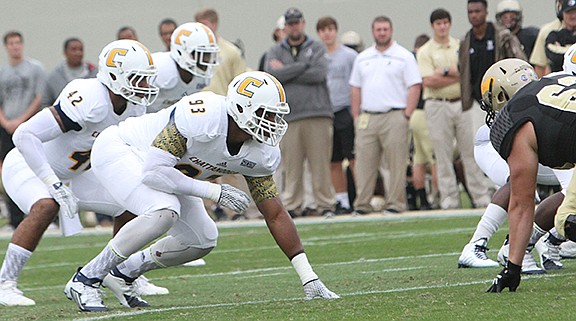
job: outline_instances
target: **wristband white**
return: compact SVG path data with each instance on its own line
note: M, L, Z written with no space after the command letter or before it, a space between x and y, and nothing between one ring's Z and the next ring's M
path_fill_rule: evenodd
M43 178L42 179L42 180L46 185L51 186L56 183L61 181L60 180L56 175L50 175Z
M318 277L313 270L309 262L305 253L300 253L294 257L291 261L292 264L299 276L303 285L312 280L318 279Z

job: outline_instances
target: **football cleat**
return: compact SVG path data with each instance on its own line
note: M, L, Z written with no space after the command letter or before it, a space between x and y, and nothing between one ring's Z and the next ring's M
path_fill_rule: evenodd
M541 274L545 273L545 270L541 269L537 264L532 255L531 250L527 249L523 258L522 267L522 274ZM498 260L502 266L506 266L508 261L509 249L509 236L507 235L502 246L499 251L498 256Z
M78 270L68 282L65 287L64 292L67 298L75 302L81 311L90 312L108 311L109 309L103 304L100 287L102 280L96 279L89 279L80 272L80 267Z
M544 274L546 271L538 266L531 252L532 251L526 250L523 260L522 265L522 269L521 273L524 274Z
M35 301L24 296L22 291L15 286L17 285L16 281L4 281L0 283L0 305L7 306L30 306L35 305Z
M135 287L132 280L129 280L116 269L118 268L114 268L111 272L107 274L102 283L103 286L111 291L119 301L122 306L130 308L143 307L148 307L150 306L147 301L141 299L135 291Z
M576 242L575 242L568 240L560 245L560 254L561 258L569 259L572 258L576 258Z
M136 279L133 283L134 287L135 287L134 291L140 295L147 296L158 295L162 295L169 294L169 290L163 287L157 286L150 282L145 276L142 275Z
M492 260L487 257L486 252L489 249L486 247L487 241L484 237L475 242L466 244L458 260L458 268L474 268L497 267L498 263Z
M204 259L200 258L200 259L193 260L186 263L182 264L182 266L193 267L203 266L207 264L206 263Z
M540 260L541 267L545 270L558 270L563 268L563 265L560 261L560 245L562 241L548 233L548 234L539 239L535 246L537 252Z

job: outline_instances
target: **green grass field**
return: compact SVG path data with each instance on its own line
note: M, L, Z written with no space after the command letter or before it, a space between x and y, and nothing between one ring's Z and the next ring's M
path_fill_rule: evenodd
M341 296L340 300L303 300L303 291L296 273L276 245L262 221L221 224L219 244L215 250L206 257L207 265L202 267L180 267L148 272L147 276L155 283L170 288L170 295L145 297L153 307L145 309L122 308L110 292L103 298L112 311L105 313L83 313L63 295L63 287L78 266L86 262L99 252L109 238L108 234L85 234L69 238L46 236L21 276L19 287L38 304L32 307L0 307L0 320L306 320L547 320L570 319L570 305L576 298L576 260L566 260L563 270L536 277L524 277L517 293L488 294L484 292L500 268L476 269L457 269L457 260L461 250L472 234L481 212L468 210L449 214L407 215L374 215L359 217L339 217L331 220L315 219L300 219L296 221L311 263L326 285ZM506 230L500 232L491 240L489 256L495 259ZM0 258L4 256L9 240L5 237L0 240Z

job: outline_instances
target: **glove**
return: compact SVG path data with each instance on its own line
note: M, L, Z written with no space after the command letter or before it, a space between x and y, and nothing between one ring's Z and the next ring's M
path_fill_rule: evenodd
M57 182L49 185L49 193L59 205L61 214L66 216L70 218L74 218L78 213L78 199L72 192L68 187L61 182Z
M217 203L234 211L234 212L241 213L245 211L248 207L250 202L250 198L245 192L230 185L226 184L221 184L221 190L219 198Z
M311 300L315 298L334 299L339 299L340 296L331 291L323 284L321 280L315 279L304 284L305 300Z
M506 267L495 277L491 286L486 292L490 292L499 293L507 287L510 289L510 292L515 292L520 282L521 278L521 266L515 264L509 261L508 260Z

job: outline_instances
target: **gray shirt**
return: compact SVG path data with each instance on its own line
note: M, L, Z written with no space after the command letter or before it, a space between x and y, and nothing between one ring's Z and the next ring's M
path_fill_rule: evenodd
M357 51L345 46L341 45L333 52L328 54L328 70L327 81L330 97L332 103L333 111L337 112L350 106L351 104L351 89L349 83L349 81L355 59L357 55Z
M0 105L4 114L7 119L14 119L22 115L37 95L42 95L44 89L46 78L43 66L36 60L26 57L22 62L16 65L6 64L0 68Z
M97 67L92 64L84 62L80 67L74 68L70 68L65 61L59 65L50 73L42 99L42 107L48 106L52 105L63 89L71 80L78 79L82 79L95 78L98 70Z

